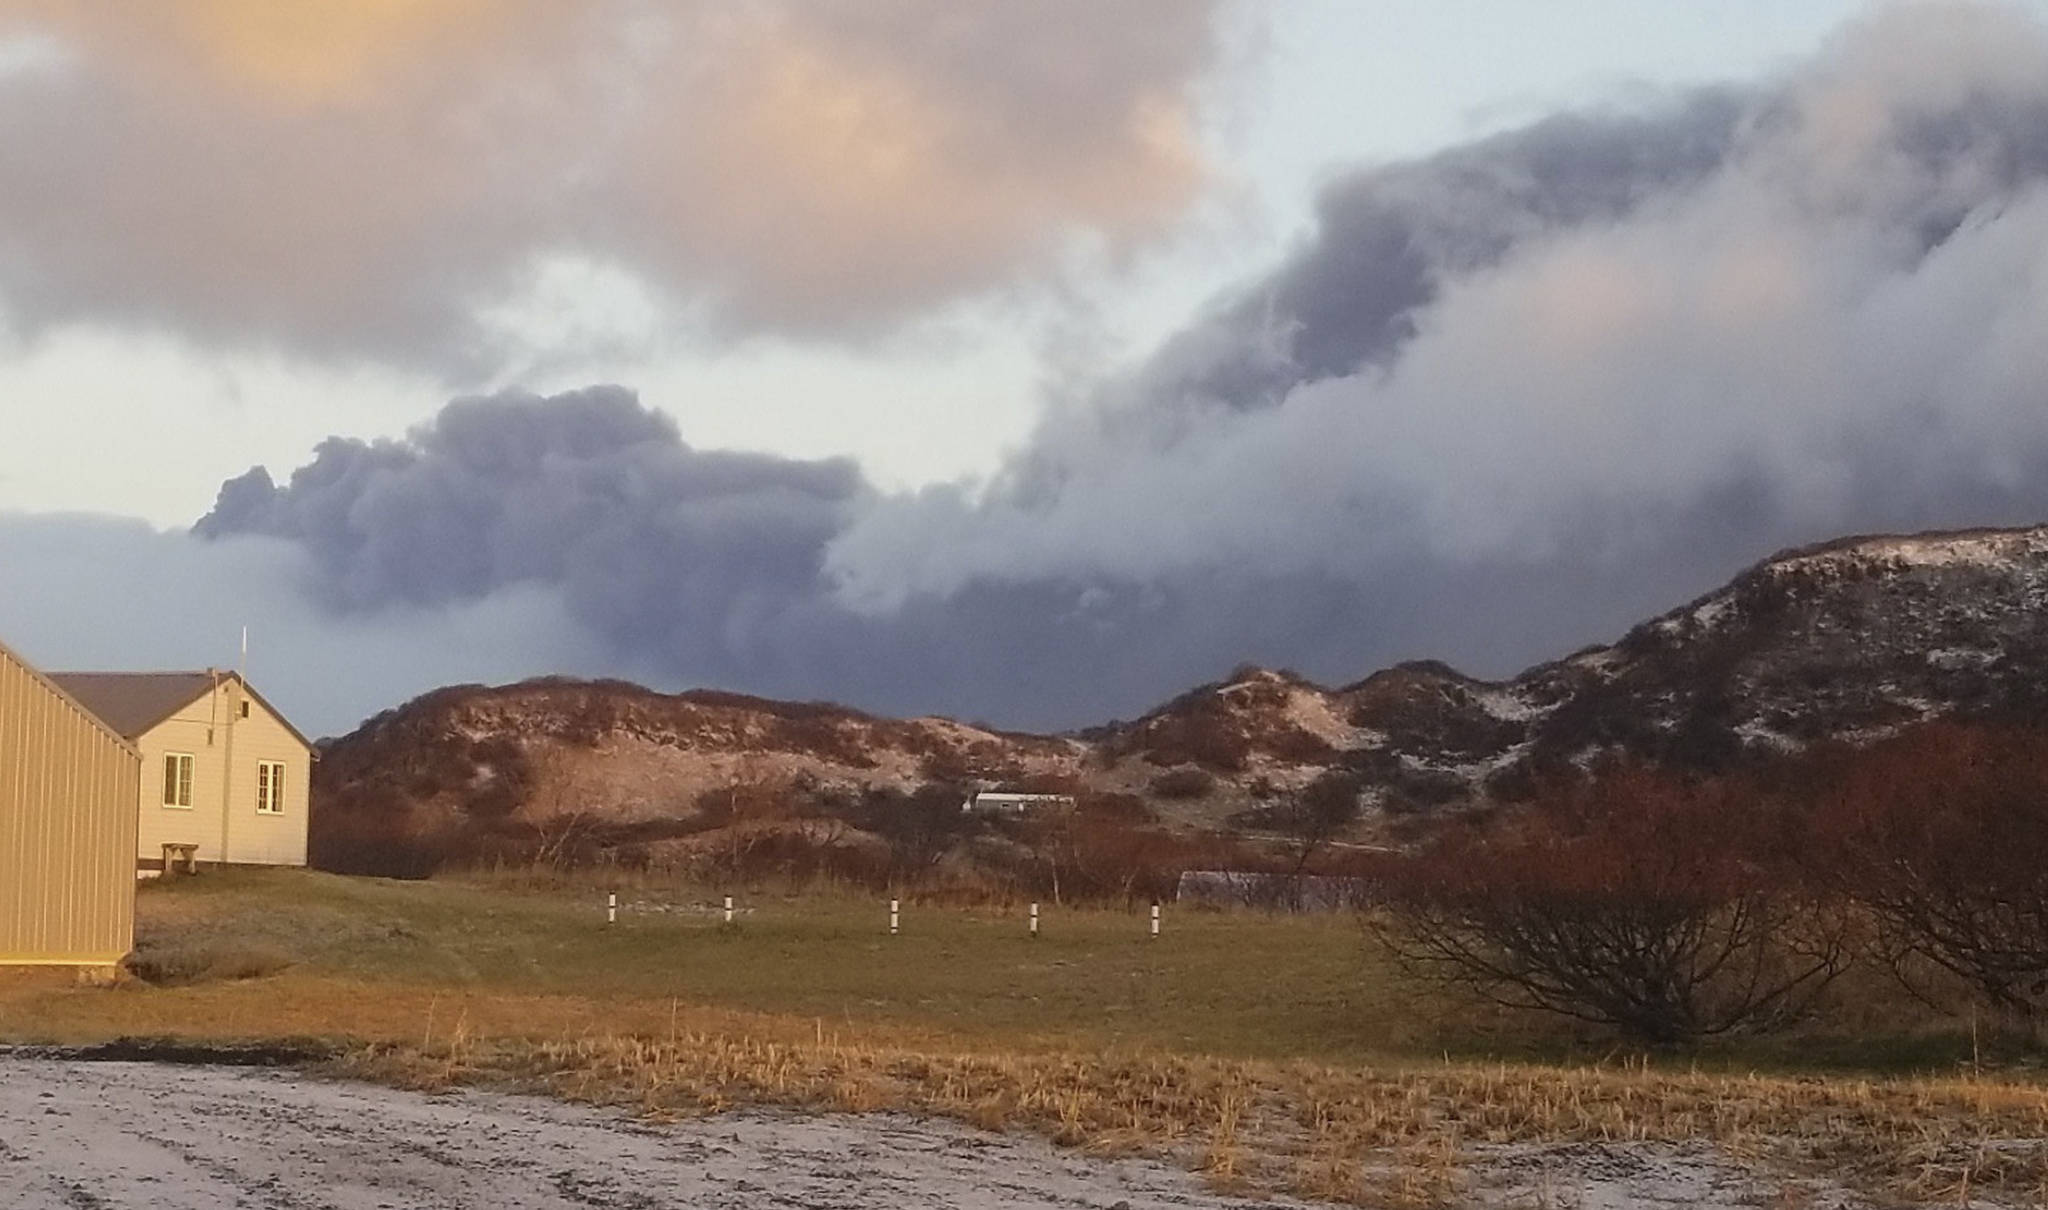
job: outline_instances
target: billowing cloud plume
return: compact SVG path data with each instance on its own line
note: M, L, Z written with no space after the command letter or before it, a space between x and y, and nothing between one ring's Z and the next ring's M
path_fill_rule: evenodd
M190 538L156 536L153 557L77 569L60 590L15 607L29 633L66 629L67 599L122 599L132 589L95 587L90 568L124 586L132 563L158 568L193 554L186 572L169 574L163 590L187 600L185 577L224 575L260 600L293 599L359 642L451 613L489 631L492 607L502 602L507 649L531 641L533 618L555 618L563 633L527 652L528 672L562 670L724 686L780 696L831 696L889 712L943 711L1035 726L1098 719L1108 703L1140 703L1225 649L1280 656L1283 636L1323 636L1333 657L1353 642L1341 620L1358 612L1357 586L1300 578L1281 604L1258 579L1163 581L1140 592L1102 592L1075 581L975 586L875 617L843 606L824 567L829 545L861 517L900 505L868 488L850 463L692 450L667 420L618 387L599 387L546 398L512 394L455 401L400 441L329 440L281 486L261 468L227 483ZM390 698L312 687L317 726L339 728L418 684L412 669L393 667ZM86 521L51 521L18 568L101 540Z
M509 593L544 594L602 654L584 666L902 711L938 709L1020 725L1071 725L1125 712L1245 658L1343 680L1395 659L1433 654L1491 673L1608 636L1782 545L1858 531L2048 519L2048 32L2003 7L1918 6L1850 27L1811 64L1749 88L1672 97L1659 109L1562 117L1415 163L1364 170L1329 187L1317 237L1268 278L1225 300L1137 372L1055 412L994 486L882 496L844 465L703 453L617 390L459 401L401 443L330 442L282 488L260 474L230 484L200 530L206 546L257 542L288 551L308 594L360 625L399 612L478 608Z
M1794 76L1744 92L1691 96L1651 114L1562 118L1412 165L1365 172L1330 187L1319 237L1287 266L1185 336L1134 380L1052 418L1008 485L982 498L944 491L865 517L831 552L844 600L875 611L975 584L1061 580L1149 583L1211 569L1367 583L1422 573L1431 593L1522 569L1626 567L1638 610L1696 588L1779 544L1857 529L2032 520L2048 515L2048 341L2048 32L2006 8L1930 5L1891 10L1850 29ZM1410 634L1359 619L1363 652L1435 650L1497 668L1539 652L1433 627ZM1605 609L1547 619L1556 639L1586 639L1626 620ZM1497 611L1522 609L1509 577Z
M194 529L201 538L253 535L289 540L310 557L320 597L344 612L373 611L393 603L428 606L477 601L517 585L560 588L579 617L626 648L651 650L684 667L727 667L719 654L779 612L816 593L821 553L868 497L858 470L848 461L803 462L766 455L695 451L682 442L672 422L618 388L594 388L549 398L515 395L458 400L402 441L328 440L282 489L260 468L223 486L217 505Z
M492 356L486 315L523 295L548 265L570 260L630 276L654 295L728 329L837 336L871 333L944 302L1043 270L1080 234L1120 245L1147 238L1181 213L1203 181L1190 94L1213 56L1212 4L1159 0L965 7L927 0L831 0L801 3L501 0L209 0L118 8L79 0L17 0L0 6L0 42L42 48L0 84L0 313L28 331L79 320L159 327L215 344L446 367Z

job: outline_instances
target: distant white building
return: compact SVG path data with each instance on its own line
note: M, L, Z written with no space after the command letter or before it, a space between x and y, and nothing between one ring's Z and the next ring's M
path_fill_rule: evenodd
M961 809L963 814L1020 815L1040 810L1068 809L1075 805L1075 796L1062 794L1019 793L984 791L975 794L964 801Z
M136 748L142 757L136 868L146 873L199 863L300 866L306 865L312 743L235 672L208 670L158 673L54 673L49 679Z

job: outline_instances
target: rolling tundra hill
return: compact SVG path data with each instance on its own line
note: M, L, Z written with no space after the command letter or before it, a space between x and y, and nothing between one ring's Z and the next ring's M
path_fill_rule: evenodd
M1938 717L2042 720L2048 706L2048 526L2024 529L1850 538L1772 556L1708 595L1640 624L1611 645L1591 647L1499 682L1479 681L1433 661L1399 665L1343 687L1323 687L1286 672L1247 667L1135 718L1064 736L1020 735L938 718L884 719L830 704L781 702L702 690L669 695L621 682L552 679L441 689L379 716L327 747L318 774L319 812L325 822L370 816L438 826L584 816L632 826L686 818L741 785L856 794L937 784L1110 793L1146 798L1170 822L1206 826L1336 769L1354 775L1369 809L1397 815L1515 795L1537 771L1616 752L1688 769L1714 770L1797 751L1820 740L1864 741Z

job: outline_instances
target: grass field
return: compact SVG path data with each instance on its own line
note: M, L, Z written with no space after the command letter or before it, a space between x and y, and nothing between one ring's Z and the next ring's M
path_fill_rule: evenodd
M1043 1131L1077 1146L1171 1152L1225 1184L1246 1181L1339 1199L1450 1202L1474 1151L1508 1144L1703 1138L1799 1170L1841 1172L1870 1187L1929 1197L1976 1187L2032 1197L2048 1178L2048 1095L2022 1067L1991 1074L1957 1065L1972 1055L1967 1032L1898 1028L1845 1002L1827 1031L1644 1063L1547 1023L1452 1001L1403 981L1347 917L1167 910L1162 937L1148 939L1143 912L1046 910L1039 938L1027 936L1024 911L905 904L902 935L888 937L884 902L827 893L742 896L740 924L726 929L709 893L649 885L622 889L620 922L607 926L601 885L562 889L515 879L402 883L273 870L226 873L144 887L138 898L138 955L160 982L87 989L43 974L0 979L0 1039L73 1044L136 1036L216 1041L319 1039L341 1070L403 1083L488 1082L683 1114L750 1101L854 1109L897 1107Z
M1151 1048L1236 1057L1354 1059L1430 1041L1386 972L1372 967L1358 926L1346 918L1169 912L1161 939L1150 940L1143 912L1044 910L1041 935L1029 937L1023 911L906 905L901 935L886 935L886 902L824 894L741 898L738 925L724 928L714 897L672 889L627 889L617 925L606 926L603 890L529 890L505 883L397 882L275 870L226 873L144 887L139 896L138 948L150 961L274 973L252 984L217 978L105 997L64 992L11 1000L0 1011L0 1027L11 1035L74 1039L130 1027L180 1033L225 1030L225 1012L267 1012L281 1029L323 1034L351 1026L325 1002L336 981L362 986L394 1004L426 997L486 1015L508 995L526 1006L551 1001L575 1019L600 1002L622 1015L670 1008L672 1002L795 1018L838 1032L1033 1048ZM393 1036L380 1012L356 1028L370 1036ZM492 1017L492 1028L517 1029L518 1020Z

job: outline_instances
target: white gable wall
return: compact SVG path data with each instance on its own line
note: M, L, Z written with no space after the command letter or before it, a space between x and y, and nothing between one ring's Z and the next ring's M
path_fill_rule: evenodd
M196 844L199 861L304 866L306 859L311 752L263 703L246 694L234 679L223 677L221 684L138 738L143 767L137 855L143 861L161 860L165 843ZM194 756L192 803L189 809L164 804L165 757L175 752ZM258 813L257 769L259 760L284 763L284 793L281 814ZM241 703L248 702L249 717L240 717Z

